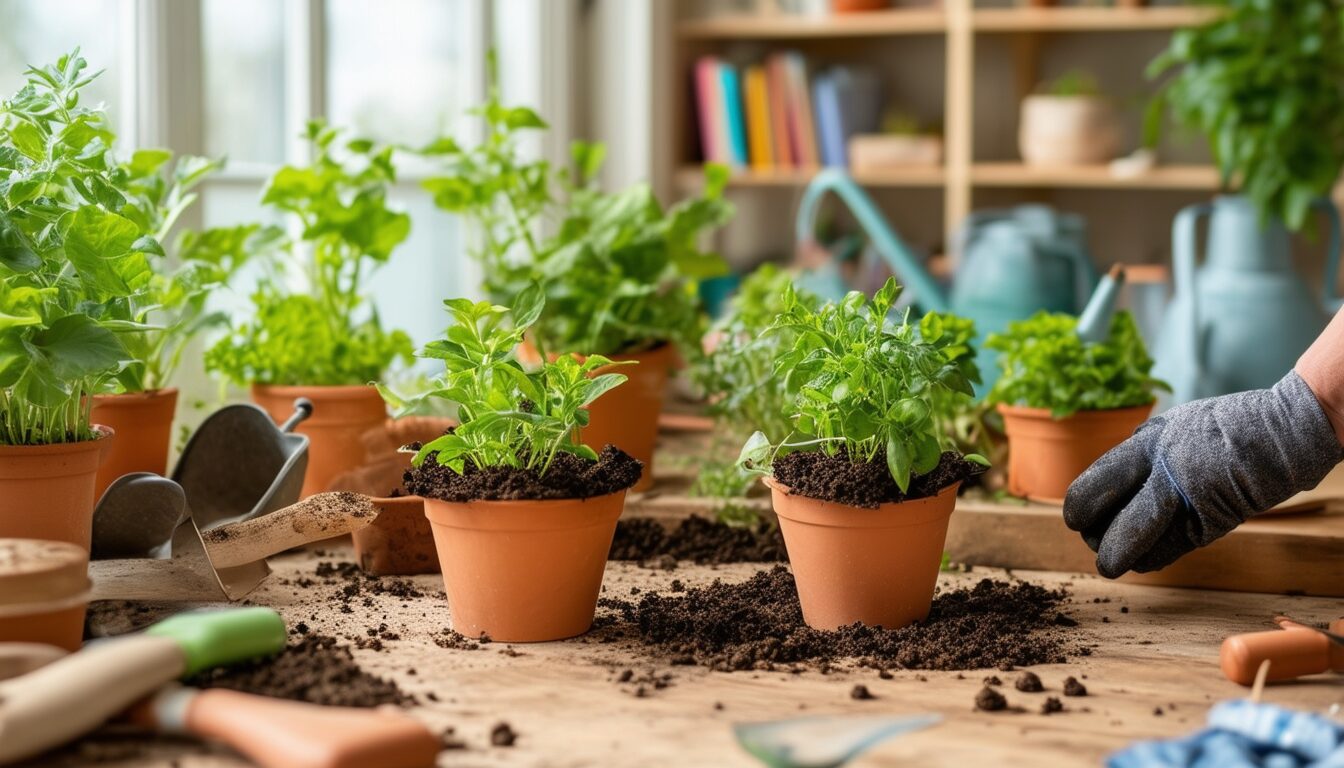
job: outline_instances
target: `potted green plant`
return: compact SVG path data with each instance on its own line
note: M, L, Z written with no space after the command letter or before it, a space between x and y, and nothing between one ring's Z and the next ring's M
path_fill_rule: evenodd
M916 117L898 110L888 110L883 116L880 133L856 134L849 139L848 148L851 172L856 175L910 167L936 167L941 165L943 160L943 140L940 128L923 126Z
M971 349L956 336L943 334L944 316L932 312L913 325L906 314L896 322L887 317L901 289L890 279L869 301L858 291L813 311L785 285L785 305L769 332L794 332L798 342L776 356L773 374L797 380L791 433L776 444L759 431L746 442L739 460L743 468L766 476L796 581L805 621L817 629L832 629L858 622L895 629L926 617L932 599L948 524L959 485L987 462L982 456L948 450L938 411L954 398L970 400L978 374Z
M1157 391L1166 389L1166 384L1151 376L1152 362L1129 311L1119 311L1111 318L1109 336L1102 342L1086 342L1077 334L1078 318L1067 314L1040 312L1026 320L1010 323L1006 331L987 337L985 348L997 351L1001 374L986 398L1002 413L1009 446L1008 491L1015 495L1053 503L1061 503L1072 481L1107 451L1127 438L1151 413Z
M91 395L120 370L135 362L117 333L129 329L115 318L114 308L145 291L152 278L147 255L160 247L145 227L119 212L126 200L116 185L106 113L80 105L80 89L93 79L77 50L49 66L27 70L27 84L0 107L0 241L0 443L0 537L64 540L89 550L96 473L103 452L112 440L112 430L91 423Z
M1073 70L1042 86L1022 100L1019 128L1019 149L1025 164L1039 166L1070 166L1102 164L1111 161L1119 150L1120 130L1112 104L1101 92L1094 75L1085 71Z
M614 443L646 465L638 490L646 489L653 481L652 464L658 417L669 372L678 362L678 347L685 355L695 355L705 322L698 298L697 281L726 273L724 260L697 245L702 234L727 222L733 208L721 197L728 171L715 165L707 169L704 193L665 210L645 183L616 193L604 193L595 181L605 155L602 145L575 143L571 152L575 171L553 169L546 160L525 161L518 147L521 132L546 129L546 123L529 108L504 106L492 85L487 102L475 112L484 118L486 135L481 145L467 150L444 138L422 150L445 163L447 174L423 182L439 208L466 216L481 234L481 245L473 254L483 263L486 292L498 303L510 306L525 287L539 281L546 293L546 306L526 340L536 359L558 354L601 355L615 361L639 363L626 371L631 383L597 403L582 434L583 442L597 450Z
M92 420L112 428L118 435L99 470L96 491L99 496L117 477L134 472L165 474L179 390L170 385L187 345L202 332L225 324L225 314L208 309L207 302L212 292L225 286L252 253L258 253L280 238L280 229L253 223L200 231L182 230L172 251L147 252L153 274L144 290L113 307L113 316L137 329L121 337L135 363L123 367L108 383L107 391L93 396ZM167 172L173 153L159 149L141 149L118 167L113 175L125 200L120 212L151 233L156 243L166 244L180 216L196 201L195 186L222 166L222 162L198 157L180 157Z
M313 415L297 429L310 437L309 462L303 488L304 495L326 490L333 478L357 466L363 457L357 447L362 435L383 425L387 408L374 386L396 361L409 361L414 347L405 332L385 330L364 292L369 277L410 234L410 217L389 207L386 194L395 177L392 147L358 138L343 140L338 129L313 121L305 133L316 151L310 167L285 166L270 179L261 202L298 219L302 230L262 261L270 270L252 296L256 316L236 326L206 352L206 366L238 385L251 385L252 399L280 423L292 412L294 398L306 397L314 403ZM304 264L304 288L295 290L285 269L295 263Z
M456 402L460 424L449 433L419 447L406 478L407 490L424 498L441 564L453 627L464 635L510 642L533 642L560 639L584 633L591 626L609 549L627 490L639 480L640 463L612 445L597 453L577 439L589 419L585 408L626 383L624 374L600 372L614 363L596 354L581 361L565 354L528 372L516 361L516 348L544 309L544 291L535 286L520 292L512 310L489 303L456 298L445 303L454 320L444 338L430 343L419 354L444 361L445 372L430 395ZM385 390L394 406L405 408L408 404Z

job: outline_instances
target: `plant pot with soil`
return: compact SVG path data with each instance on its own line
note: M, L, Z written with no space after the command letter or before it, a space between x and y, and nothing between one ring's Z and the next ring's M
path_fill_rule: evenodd
M443 574L452 627L463 635L509 642L540 642L578 636L591 627L607 557L627 490L639 480L640 463L615 447L607 447L599 454L576 439L589 414L584 408L627 381L621 373L595 373L612 362L597 355L580 362L566 355L526 372L514 356L525 329L541 314L545 294L538 286L521 292L511 313L491 303L456 299L446 303L455 320L444 338L426 345L420 355L444 360L445 372L430 395L456 401L460 423L452 431L419 447L406 478L407 490L424 498ZM408 402L392 396L392 405L406 407ZM511 314L512 328L504 327L505 314Z
M1151 376L1152 363L1131 314L1122 310L1111 318L1108 337L1098 342L1086 341L1079 335L1077 317L1042 312L1026 320L1010 323L1006 332L989 335L985 347L999 352L998 363L1002 372L987 398L1002 414L1009 446L1008 491L1015 495L1050 503L1061 503L1071 482L1101 456L1131 435L1150 415L1157 391L1168 389L1165 383Z
M424 182L439 207L464 216L482 232L485 246L475 254L482 262L486 293L500 305L513 305L520 292L535 282L543 285L547 306L528 336L539 360L555 355L599 355L618 362L639 363L623 370L630 383L590 407L591 422L581 431L581 441L597 452L612 443L645 464L645 473L635 490L645 490L653 483L653 452L666 382L682 356L694 357L706 320L698 295L698 281L726 274L724 260L698 247L703 234L727 222L733 209L722 196L727 170L711 166L703 194L665 209L644 183L613 194L599 189L596 178L606 150L600 145L575 143L571 149L575 169L553 170L547 160L525 161L517 148L523 133L547 127L529 108L503 106L494 87L480 113L486 117L486 141L468 150L445 138L424 149L447 167L447 175ZM539 240L536 231L556 233Z
M1094 77L1086 72L1075 71L1067 73L1025 98L1020 106L1019 149L1025 163L1034 166L1074 166L1103 164L1113 160L1119 150L1120 129L1111 101L1100 93Z
M798 380L791 434L778 444L759 431L744 446L739 463L746 469L766 476L796 581L804 618L811 627L830 630L857 622L896 630L926 617L933 596L947 528L959 485L987 463L982 456L951 451L941 429L950 412L971 399L979 374L964 334L944 332L944 325L961 325L960 319L930 313L917 324L890 321L887 316L901 289L890 279L869 302L858 292L815 310L797 300L791 286L785 286L784 308L770 330L797 333L797 342L776 357L773 374Z
M253 399L279 423L289 417L295 397L306 397L314 403L312 416L296 429L310 438L309 462L302 492L304 496L327 490L334 477L361 465L360 436L384 423L387 409L374 386L396 362L411 359L412 345L405 332L385 330L363 292L370 274L385 263L409 234L410 217L389 207L386 194L394 180L393 148L361 139L343 140L338 130L315 121L307 130L317 158L310 167L282 167L267 185L262 202L280 212L297 216L305 225L300 236L268 249L263 264L270 272L253 294L254 318L237 326L206 353L206 367L240 386L250 386ZM306 264L308 292L289 291L285 270L296 260Z

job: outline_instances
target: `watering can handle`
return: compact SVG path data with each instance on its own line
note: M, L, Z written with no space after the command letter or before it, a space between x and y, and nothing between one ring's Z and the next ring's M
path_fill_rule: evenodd
M1196 251L1197 225L1200 217L1209 215L1214 207L1209 203L1202 203L1187 207L1178 212L1173 224L1173 274L1174 294L1183 297L1189 310L1190 318L1189 332L1192 340L1191 349L1195 352L1194 370L1201 370L1203 358L1195 277L1198 258Z
M913 291L917 302L926 311L946 312L950 309L944 292L919 262L913 253L891 228L869 196L845 173L837 169L824 169L815 176L804 191L796 221L796 237L799 244L812 241L816 217L822 200L828 192L833 192L845 203L875 247L901 282Z
M301 397L294 401L295 412L280 426L280 430L285 433L291 432L302 422L308 419L313 414L314 406L310 399Z
M1320 198L1312 205L1325 213L1330 222L1330 235L1327 241L1326 265L1324 281L1323 300L1326 311L1332 315L1339 310L1344 301L1338 294L1338 283L1340 267L1341 249L1344 244L1341 239L1341 217L1333 201L1328 198Z

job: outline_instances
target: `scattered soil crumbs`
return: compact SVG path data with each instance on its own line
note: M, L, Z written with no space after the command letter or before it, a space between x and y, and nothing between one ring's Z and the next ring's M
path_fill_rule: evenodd
M1018 691L1027 692L1042 692L1044 687L1038 675L1030 671L1024 671L1015 682L1015 687Z
M850 696L851 698L857 700L872 700L876 698L864 684L857 684L851 689Z
M699 564L723 564L741 562L782 562L787 560L783 539L777 527L768 523L761 523L754 527L738 527L694 515L682 520L670 534L658 521L646 517L619 520L608 559L659 564L660 558L669 557L674 561L689 560Z
M697 664L723 671L773 668L803 662L820 662L823 666L842 658L852 658L869 667L950 670L990 668L1010 669L1015 666L1065 662L1070 654L1088 655L1088 648L1070 645L1068 633L1053 621L1067 595L1061 590L1051 591L1027 582L1008 583L986 579L971 587L945 592L934 599L928 620L896 631L857 624L834 631L815 630L804 624L792 574L780 565L737 584L716 583L671 597L647 592L637 605L607 598L598 604L619 611L625 621L636 625L642 643L657 646L670 655L672 664Z
M535 470L510 467L495 467L480 469L468 463L462 476L437 462L437 453L431 453L420 467L408 470L403 478L406 491L424 497L456 502L479 500L530 500L587 498L605 495L629 488L639 480L643 470L643 464L614 446L606 445L596 462L564 452L557 453L544 477Z
M1063 688L1063 692L1065 696L1076 697L1087 696L1088 692L1085 686L1073 677L1068 677L1065 681Z
M203 688L223 688L272 697L332 706L374 707L386 704L409 706L416 704L414 697L402 691L395 682L374 676L362 670L354 660L349 647L337 644L337 639L329 636L307 635L274 658L208 671L188 680L187 685Z
M624 690L637 698L646 698L656 691L662 690L672 685L675 678L673 674L669 672L659 673L653 670L638 674L632 669L625 669L616 676L615 680Z
M1041 714L1049 714L1061 712L1064 708L1060 698L1051 696L1046 699L1041 708Z
M999 711L1004 710L1007 706L1007 698L1001 693L992 687L984 686L975 697L974 702L977 709L985 711Z
M832 456L820 451L794 452L773 460L772 474L794 494L861 507L875 508L882 504L932 496L954 483L965 481L981 468L952 451L943 453L939 464L930 473L912 476L908 493L902 493L892 478L883 450L871 461L852 461L845 451L841 450Z
M491 745L499 747L512 747L516 742L518 735L507 722L499 722L491 730L490 737Z

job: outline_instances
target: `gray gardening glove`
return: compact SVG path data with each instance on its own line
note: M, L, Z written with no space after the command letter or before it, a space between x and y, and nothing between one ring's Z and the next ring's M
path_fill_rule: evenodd
M1192 550L1210 544L1252 516L1270 508L1298 492L1313 488L1344 456L1344 449L1312 391L1295 371L1290 373L1270 389L1239 393L1186 403L1144 423L1130 439L1108 452L1071 484L1063 509L1066 525L1080 533L1096 553L1099 574L1113 579L1128 571L1147 572L1161 569Z

